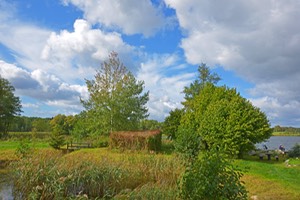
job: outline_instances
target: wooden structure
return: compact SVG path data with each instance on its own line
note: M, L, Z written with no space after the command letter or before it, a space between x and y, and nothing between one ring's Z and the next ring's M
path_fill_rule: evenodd
M90 143L74 143L70 142L72 143L67 143L67 150L77 150L83 148L92 148L92 144Z

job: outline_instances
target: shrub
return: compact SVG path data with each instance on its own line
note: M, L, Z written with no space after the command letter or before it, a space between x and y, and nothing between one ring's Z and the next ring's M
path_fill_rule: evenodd
M64 145L66 143L64 135L60 134L56 132L54 132L51 136L50 140L49 145L55 149L60 149L60 147Z
M289 157L300 157L300 144L298 143L296 144L295 144L289 152L289 154L288 152Z
M112 148L116 148L124 150L124 149L133 150L140 150L159 151L161 148L161 134L159 130L153 130L151 131L128 131L112 132L110 135L110 147Z
M244 185L240 181L242 174L234 169L233 165L226 159L224 154L222 154L215 150L211 150L204 153L204 155L199 156L197 160L196 160L188 166L183 174L179 184L180 190L180 194L183 199L201 199L205 200L216 199L247 199L247 192Z

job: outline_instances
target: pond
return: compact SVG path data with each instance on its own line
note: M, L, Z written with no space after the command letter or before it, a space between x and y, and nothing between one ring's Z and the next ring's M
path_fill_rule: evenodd
M1 169L0 170L0 199L7 200L12 200L14 199L12 193L12 184L10 182L9 176L7 170Z
M261 149L263 148L263 144L265 144L268 148L269 149L273 150L278 149L280 145L283 145L288 152L296 143L300 144L300 136L271 136L267 141L262 143L256 144L256 147Z

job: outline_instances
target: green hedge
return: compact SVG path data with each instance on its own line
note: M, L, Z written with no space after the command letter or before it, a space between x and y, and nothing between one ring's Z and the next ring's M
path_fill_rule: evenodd
M161 143L162 137L161 132L158 130L153 130L149 131L126 131L112 132L110 135L110 147L125 150L125 149L132 150L143 150L156 151L160 151L162 142Z

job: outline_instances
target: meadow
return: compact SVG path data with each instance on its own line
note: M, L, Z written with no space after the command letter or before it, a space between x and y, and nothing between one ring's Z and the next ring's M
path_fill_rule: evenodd
M123 151L107 148L103 148L81 149L64 155L60 150L55 150L49 147L46 140L32 141L28 144L32 147L30 152L21 159L15 152L20 146L20 141L12 140L7 141L0 141L0 161L12 161L19 160L16 162L11 162L7 168L11 169L14 179L13 179L16 189L16 197L20 199L28 198L35 199L67 198L72 199L94 199L98 198L109 199L178 199L178 182L184 169L184 166L180 158L172 150L172 142L163 139L163 151L156 153L151 153L143 151ZM291 159L281 156L277 162L273 157L272 160L261 160L256 156L247 156L243 159L234 160L234 164L245 174L242 178L249 193L249 199L284 199L293 200L300 199L300 159Z

